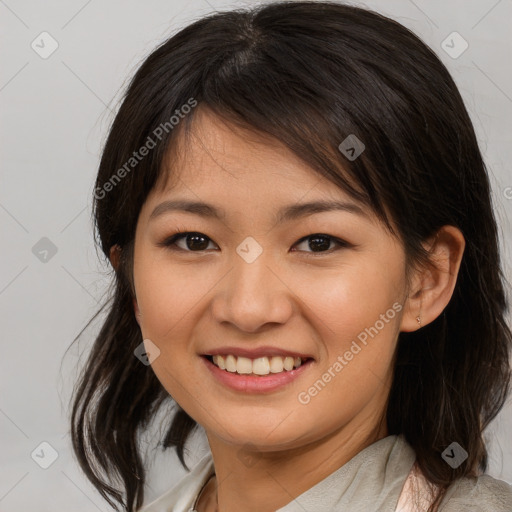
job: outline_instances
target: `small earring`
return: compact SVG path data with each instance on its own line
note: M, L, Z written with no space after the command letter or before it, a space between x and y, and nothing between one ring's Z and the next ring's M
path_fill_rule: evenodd
M420 316L417 316L416 319L419 325L420 327L421 325L421 320Z

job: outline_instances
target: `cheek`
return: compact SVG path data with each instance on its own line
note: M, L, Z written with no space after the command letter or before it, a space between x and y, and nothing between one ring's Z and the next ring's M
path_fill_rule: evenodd
M183 407L188 410L191 406L190 401L194 402L194 391L196 384L193 376L197 373L196 356L189 341L195 312L194 308L200 307L201 287L187 284L186 276L167 266L141 259L134 267L134 274L138 305L141 312L140 325L143 338L151 340L161 352L151 363L152 370L167 392Z
M366 328L374 325L379 319L381 314L386 314L400 296L398 292L400 285L399 268L376 262L361 261L358 265L341 267L338 271L327 272L320 278L313 276L309 279L302 278L298 293L307 305L309 310L313 312L317 323L321 326L327 337L331 339L337 335L343 340L351 335L355 336Z
M309 305L314 314L310 316L322 342L322 354L316 374L301 390L301 400L310 400L303 410L308 412L311 418L323 416L322 429L327 433L339 425L347 423L365 409L372 410L385 399L393 369L392 363L400 315L401 306L396 300L396 287L391 272L346 270L343 275L331 280L329 287L318 281L309 283Z
M345 266L325 280L312 279L305 283L302 293L307 294L309 309L315 314L310 317L322 342L322 356L318 372L322 375L319 379L326 383L325 389L320 382L322 397L316 403L319 410L331 401L338 402L342 396L343 409L339 414L355 414L363 405L367 403L389 378L399 325L401 305L397 300L400 295L398 291L401 284L399 264L393 266L390 262L371 258L373 261L360 261L361 265ZM394 258L398 263L401 258Z
M171 265L149 258L140 258L134 265L134 277L138 303L141 314L141 328L144 336L149 338L153 337L163 343L170 338L176 338L178 330L183 330L187 324L187 318L196 315L198 310L201 306L201 299L205 298L214 283L213 276L202 273L200 279L192 267Z

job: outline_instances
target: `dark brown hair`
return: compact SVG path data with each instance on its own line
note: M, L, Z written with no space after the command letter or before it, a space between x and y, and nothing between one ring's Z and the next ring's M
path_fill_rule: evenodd
M165 171L162 158L172 152L179 137L188 132L197 109L207 108L226 121L277 138L317 172L372 209L393 233L386 210L395 224L409 264L429 264L428 254L420 244L444 225L454 225L464 234L466 246L453 296L441 316L415 332L400 333L395 356L395 370L386 413L389 434L402 434L415 450L419 466L429 481L445 489L458 478L487 470L488 456L482 432L503 406L509 390L512 334L504 319L507 306L488 177L468 113L451 75L432 50L404 26L377 13L337 3L292 1L212 14L183 28L149 55L132 78L106 140L95 186L94 217L99 246L107 258L115 243L122 247L120 264L114 275L111 293L98 313L106 309L106 316L75 387L71 417L73 449L86 475L109 503L131 512L142 506L145 472L138 439L164 402L172 400L151 369L133 355L143 336L134 316L132 262L135 227L142 204ZM178 405L162 444L164 448L174 446L184 466L184 445L195 423ZM454 440L467 450L469 458L454 470L439 456ZM349 134L355 134L367 147L360 157L350 162L337 147ZM192 99L198 103L175 124L171 120ZM155 144L144 158L129 160L151 139Z

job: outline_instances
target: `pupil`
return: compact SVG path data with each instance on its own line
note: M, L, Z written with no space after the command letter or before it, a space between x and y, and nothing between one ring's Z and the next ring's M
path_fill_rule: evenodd
M323 236L315 236L310 238L310 241L309 246L313 251L315 246L321 250L323 249L328 250L330 244L330 240L327 237Z
M195 234L191 235L187 235L187 247L190 249L204 250L208 247L208 243L207 239L203 236ZM194 247L194 245L197 241L198 240L202 240L203 242L199 242L199 245Z

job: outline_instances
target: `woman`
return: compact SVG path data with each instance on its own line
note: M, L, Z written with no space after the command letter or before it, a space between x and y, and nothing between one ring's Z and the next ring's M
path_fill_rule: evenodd
M503 406L509 389L511 332L504 319L506 303L488 178L469 116L451 76L433 52L405 27L376 13L335 3L298 1L210 15L186 27L155 50L137 70L114 121L104 149L95 189L95 219L101 247L115 269L115 288L104 325L95 342L76 391L71 421L74 450L84 471L108 502L130 512L142 507L145 476L138 438L164 403L177 404L162 446L174 446L183 465L185 444L196 424L203 426L211 450L176 487L143 508L143 512L344 510L357 511L407 511L512 510L512 486L484 474L489 459L482 432Z

